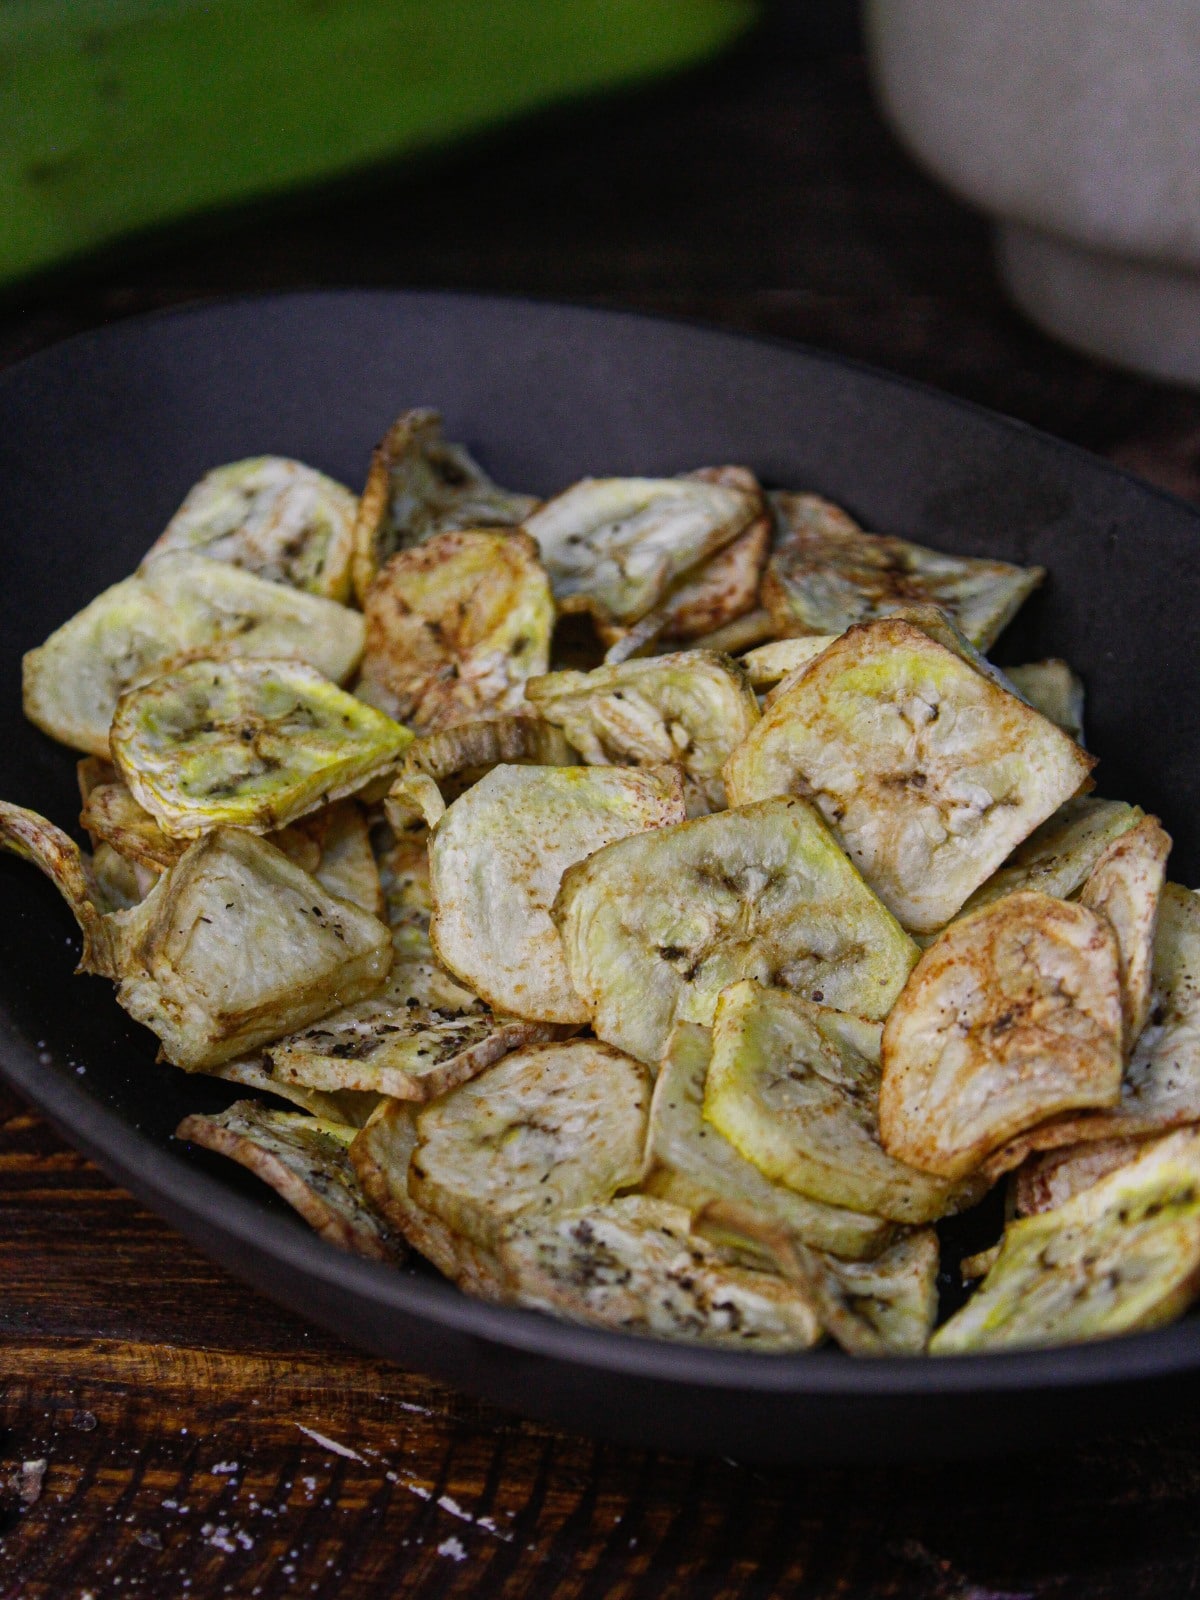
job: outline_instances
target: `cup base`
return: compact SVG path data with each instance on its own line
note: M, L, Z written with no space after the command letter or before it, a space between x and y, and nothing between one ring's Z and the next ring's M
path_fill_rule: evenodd
M1015 302L1039 327L1076 347L1147 375L1200 386L1200 272L1162 266L1094 251L1020 224L1002 223L998 225L997 252L1000 275Z

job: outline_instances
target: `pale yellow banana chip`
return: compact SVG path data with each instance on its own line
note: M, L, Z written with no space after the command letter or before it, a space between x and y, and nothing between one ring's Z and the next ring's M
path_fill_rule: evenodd
M314 1117L353 1129L362 1128L384 1100L376 1093L361 1093L351 1090L325 1092L274 1079L263 1056L252 1055L217 1065L207 1070L205 1075L246 1088L276 1096Z
M405 728L333 685L310 667L292 660L195 660L122 695L110 735L114 759L134 798L175 838L193 838L218 826L240 826L259 833L276 829L355 791L396 763L413 736Z
M558 603L563 610L589 610L603 623L629 625L647 614L665 598L677 578L730 543L761 515L761 498L757 492L688 477L585 479L546 503L524 521L524 528L537 542Z
M1040 713L1061 728L1081 746L1084 742L1084 685L1064 660L1051 658L1042 661L1006 668L1004 673L1017 691Z
M548 579L538 560L536 544L524 534L473 530L437 534L419 547L395 554L377 577L365 599L366 643L358 692L365 699L422 733L486 714L514 712L522 704L526 679L546 672L555 613Z
M509 1226L498 1252L510 1292L518 1303L578 1322L646 1336L750 1351L779 1352L808 1349L819 1341L822 1330L808 1295L797 1285L772 1274L731 1265L719 1249L691 1233L688 1210L646 1196L631 1196L558 1214L522 1219Z
M1120 1095L1122 1014L1116 938L1107 921L1082 906L1023 890L954 923L926 951L889 1016L883 1034L880 1116L884 1145L898 1159L950 1179L965 1176L1020 1132L1066 1110L1115 1105Z
M932 1228L923 1228L903 1235L878 1257L868 1261L844 1261L810 1251L806 1257L809 1284L822 1325L844 1350L855 1356L920 1355L926 1348L936 1320L938 1305L937 1283L940 1255L937 1234Z
M651 1104L647 1151L651 1170L644 1184L648 1191L700 1213L707 1224L717 1220L723 1234L770 1247L780 1234L789 1244L810 1245L850 1259L879 1255L893 1232L884 1220L839 1206L826 1205L770 1181L703 1117L704 1088L712 1051L710 1030L683 1022L674 1029L658 1075Z
M1011 1196L1015 1216L1026 1216L1054 1209L1143 1153L1147 1142L1139 1137L1100 1140L1035 1154L1013 1174Z
M408 1176L413 1197L450 1227L489 1251L495 1248L506 1224L530 1209L541 1216L608 1199L639 1181L643 1168L650 1086L645 1067L603 1044L586 1039L519 1050L422 1109L417 1116L417 1144Z
M453 803L436 829L430 849L431 878L435 909L431 929L432 944L443 963L498 1011L535 1020L580 1024L588 1019L588 1009L573 987L551 911L565 869L614 841L682 819L683 801L678 773L608 767L548 767L500 765Z
M337 603L262 579L229 564L182 552L167 552L139 573L106 590L23 659L25 715L40 728L68 745L103 757L109 754L109 731L118 700L125 691L160 674L171 665L198 656L291 658L304 661L335 682L345 679L356 667L363 650L364 624L361 615Z
M740 805L785 793L805 794L815 801L869 884L904 926L923 933L941 927L1032 830L1081 787L1094 761L1063 733L914 625L900 620L881 620L853 628L812 661L789 692L779 697L726 764L724 775L731 803Z
M143 566L167 551L182 550L230 563L264 578L344 603L350 598L352 541L359 500L348 489L313 468L288 458L265 456L235 462L212 469L192 489L144 560Z
M1079 895L1080 903L1107 919L1116 934L1121 982L1125 1049L1131 1048L1147 1021L1150 1005L1154 940L1159 903L1165 881L1166 862L1173 842L1155 817L1145 817L1109 845L1097 862Z
M241 1056L381 987L393 957L388 928L375 917L332 895L270 843L240 829L217 829L194 844L139 905L114 917L119 1004L158 1035L167 1059L188 1070L203 1070Z
M774 493L770 498L781 532L762 583L762 599L781 633L834 633L914 603L932 603L950 615L971 643L985 652L1044 578L1044 569L943 553L897 538L864 532L843 510L813 494Z
M740 664L755 689L772 689L799 668L808 666L840 635L832 634L818 634L774 640L750 650L740 658Z
M768 1178L813 1199L907 1223L928 1222L958 1209L978 1196L904 1164L882 1148L879 1131L879 1025L747 980L731 986L721 994L713 1024L713 1049L704 1095L704 1118Z
M538 505L536 498L502 489L487 476L462 446L443 439L440 414L427 408L404 412L391 427L373 455L354 530L353 580L358 601L362 604L376 576L392 555L443 531L517 525Z
M1158 1327L1180 1315L1200 1291L1200 1132L1188 1130L1149 1145L1141 1155L1054 1209L1008 1224L997 1261L971 1300L934 1335L929 1349L935 1354L1068 1343Z
M368 1202L409 1245L464 1291L482 1299L496 1300L504 1297L504 1284L495 1257L450 1228L414 1200L409 1189L410 1160L417 1141L412 1103L387 1099L350 1145L350 1159Z
M648 766L676 763L684 774L685 801L690 816L724 808L725 794L721 773L724 762L758 720L758 707L750 686L730 658L703 651L688 651L598 668L590 672L559 672L531 680L525 693L543 719L559 726L587 763Z
M176 1137L224 1155L254 1173L304 1218L319 1236L342 1249L374 1260L391 1261L403 1256L403 1247L366 1203L348 1156L348 1146L356 1130L303 1114L269 1110L253 1101L239 1101L219 1115L189 1115L177 1126Z
M786 988L812 999L875 1019L885 1017L917 957L917 948L862 880L807 801L782 798L642 834L599 851L565 873L555 909L570 977L600 1037L651 1064L660 1060L676 1021L711 1023L720 990L744 977Z
M1069 800L1023 842L997 871L976 890L962 908L967 914L1018 890L1034 890L1068 900L1080 890L1108 846L1143 817L1141 809L1122 802L1085 797Z

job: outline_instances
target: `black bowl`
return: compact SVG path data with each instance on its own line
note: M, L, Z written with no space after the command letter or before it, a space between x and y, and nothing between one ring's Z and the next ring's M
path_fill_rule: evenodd
M353 291L247 300L131 322L57 347L0 376L0 794L68 823L78 814L72 757L22 721L19 657L104 586L129 573L195 479L218 462L267 451L293 455L359 485L373 444L401 408L432 403L503 483L547 493L587 473L668 473L710 462L747 462L769 483L813 487L843 502L867 524L959 551L1044 563L1052 576L1005 641L1009 660L1061 653L1085 675L1100 790L1159 812L1177 840L1172 876L1194 882L1200 857L1200 756L1195 679L1200 514L1082 453L1006 420L875 372L777 344L628 315L461 296ZM0 1062L10 1080L78 1146L197 1244L265 1293L366 1348L522 1411L640 1443L764 1459L968 1454L1055 1439L1184 1402L1200 1374L1200 1323L1194 1317L1156 1333L1058 1350L985 1357L851 1361L832 1350L788 1358L705 1351L572 1327L529 1313L474 1303L428 1272L384 1269L329 1248L236 1170L171 1142L179 1118L233 1098L219 1086L154 1064L154 1040L124 1017L100 980L74 978L74 927L53 889L21 862L0 860Z

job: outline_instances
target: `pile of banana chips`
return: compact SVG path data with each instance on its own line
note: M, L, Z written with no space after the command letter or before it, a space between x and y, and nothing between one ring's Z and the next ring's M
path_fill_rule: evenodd
M265 457L218 467L197 484L135 573L101 594L24 659L24 706L34 724L76 750L88 851L34 812L0 806L2 842L53 878L83 929L82 969L112 979L120 1006L159 1037L162 1059L245 1091L223 1114L186 1117L177 1136L242 1162L334 1244L387 1262L415 1251L468 1293L612 1329L765 1353L806 1349L829 1337L854 1355L944 1353L1069 1342L1155 1326L1182 1313L1200 1287L1200 900L1165 878L1170 839L1154 816L1094 794L1079 680L1061 660L998 671L985 654L1044 573L874 535L818 495L765 491L744 466L718 466L667 478L584 479L546 501L498 487L425 410L402 415L377 449L361 498L300 462ZM1004 1182L1008 1220L998 1241L961 1265L974 1290L938 1327L939 1224Z

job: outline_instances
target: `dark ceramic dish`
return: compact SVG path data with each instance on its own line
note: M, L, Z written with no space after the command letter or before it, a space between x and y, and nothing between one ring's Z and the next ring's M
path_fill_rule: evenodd
M265 451L295 455L357 486L373 443L402 407L433 403L503 483L546 493L586 473L668 473L709 462L746 461L768 482L813 487L847 504L866 524L956 550L1044 563L1053 575L1004 643L1012 661L1061 652L1085 675L1101 791L1159 812L1177 840L1171 876L1194 883L1200 870L1200 730L1197 725L1199 514L1072 448L913 385L797 349L631 316L508 301L424 294L346 292L249 300L129 323L51 350L0 376L0 794L68 823L78 814L72 757L23 722L19 657L104 586L129 573L196 477L216 463ZM180 1116L234 1098L217 1084L154 1065L154 1041L119 1012L105 982L71 976L78 941L57 893L26 864L0 859L0 1063L9 1079L78 1146L196 1243L260 1290L358 1344L518 1410L647 1444L765 1459L967 1454L1054 1439L1170 1405L1176 1415L1200 1372L1200 1322L1194 1317L1160 1332L1084 1347L994 1357L853 1362L833 1350L792 1358L708 1352L578 1328L469 1300L428 1272L387 1270L328 1248L236 1169L171 1142Z

